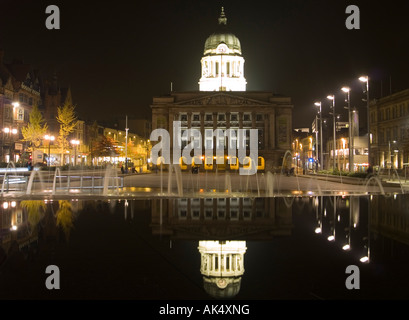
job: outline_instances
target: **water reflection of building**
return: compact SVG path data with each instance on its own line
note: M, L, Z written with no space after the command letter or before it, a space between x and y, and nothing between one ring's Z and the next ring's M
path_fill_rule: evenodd
M409 217L407 213L409 212L409 197L401 195L396 195L389 197L373 197L371 201L371 205L370 228L371 232L379 236L386 237L394 241L409 245Z
M194 240L199 241L198 249L201 257L200 271L203 277L204 290L211 296L217 298L232 298L239 293L243 274L245 270L244 265L244 255L247 249L245 240L254 240L259 241L270 240L276 236L289 236L293 227L292 222L292 208L281 198L213 198L183 199L152 200L152 216L151 225L153 234L166 235L173 240Z
M229 240L236 239L269 240L275 236L290 235L292 227L291 207L287 207L282 198L201 198L191 199L152 200L152 234L170 235L172 239L209 240Z
M21 202L17 201L2 201L0 209L0 265L5 261L7 256L12 253L18 251L22 252L26 256L28 255L29 251L36 250L38 243L38 230L34 224L37 220L33 218L32 213L28 208L24 206L24 201Z
M235 296L239 292L241 283L241 278L244 273L244 255L246 251L246 241L199 241L199 245L198 249L201 255L201 266L200 271L203 276L205 290L210 295L217 298L230 298Z

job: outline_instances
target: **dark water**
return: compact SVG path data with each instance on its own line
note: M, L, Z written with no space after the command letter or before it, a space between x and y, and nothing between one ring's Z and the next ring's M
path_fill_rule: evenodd
M97 201L84 200L60 201L4 201L0 210L0 299L79 299L138 300L188 300L231 299L237 300L332 299L409 299L409 197L404 195L397 196L329 197L214 199L115 200ZM60 273L60 290L46 289L46 267L56 265ZM352 274L346 274L346 267L353 264L360 269L354 282L360 289L346 289L346 280ZM200 265L215 268L213 273L205 274ZM359 260L366 255L370 262L363 263ZM219 260L212 261L211 254ZM348 243L349 250L342 249Z

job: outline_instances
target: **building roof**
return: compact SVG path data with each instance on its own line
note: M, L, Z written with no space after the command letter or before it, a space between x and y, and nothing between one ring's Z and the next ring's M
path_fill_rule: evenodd
M206 39L204 49L204 55L210 54L212 50L216 50L218 46L222 43L226 44L229 49L233 50L237 53L241 55L242 54L240 41L236 36L227 29L227 19L224 12L223 6L221 12L219 19L218 29L211 35Z

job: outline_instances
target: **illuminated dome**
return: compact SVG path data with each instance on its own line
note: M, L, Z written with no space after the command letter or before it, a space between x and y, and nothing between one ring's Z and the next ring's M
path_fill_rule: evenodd
M242 54L240 42L238 38L227 30L227 19L224 12L224 8L222 7L221 14L219 18L219 26L218 30L207 38L205 43L204 50L204 55L215 53L219 45L222 43L226 44L228 48L232 51L232 53L241 55Z
M204 49L204 55L201 60L202 70L202 75L199 81L200 91L245 91L247 82L244 76L244 59L242 55L241 45L239 39L233 34L227 30L227 19L224 12L224 8L222 7L220 16L218 20L219 25L218 30L206 39Z
M204 55L210 54L217 49L218 45L222 43L226 44L229 49L240 55L242 54L241 49L240 41L239 40L234 34L228 33L215 33L210 36L207 39L205 43L204 51Z

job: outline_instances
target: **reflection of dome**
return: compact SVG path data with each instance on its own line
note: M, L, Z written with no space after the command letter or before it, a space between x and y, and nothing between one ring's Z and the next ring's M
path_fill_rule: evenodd
M203 276L205 291L210 295L216 298L231 298L237 295L240 290L241 278L244 273L244 254L246 250L246 241L200 241L198 249L201 254L201 268L200 270Z
M231 50L235 53L241 55L242 55L240 42L238 38L227 30L227 19L224 12L223 7L221 13L219 20L219 26L218 30L207 38L205 43L204 50L204 55L212 53L216 50L221 43L224 43Z
M217 299L223 299L223 298L227 299L235 297L239 293L240 289L241 281L241 277L225 277L221 278L215 277L209 277L203 276L204 284L204 288L207 293L211 296Z

